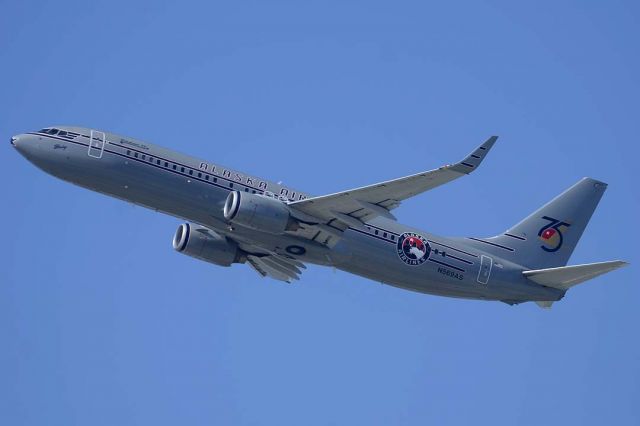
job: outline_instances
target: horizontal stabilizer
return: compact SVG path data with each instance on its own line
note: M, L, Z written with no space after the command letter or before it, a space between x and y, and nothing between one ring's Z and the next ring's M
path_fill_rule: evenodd
M538 284L562 290L566 290L573 286L603 274L627 265L624 261L617 260L613 261L586 264L535 270L523 271L525 277Z

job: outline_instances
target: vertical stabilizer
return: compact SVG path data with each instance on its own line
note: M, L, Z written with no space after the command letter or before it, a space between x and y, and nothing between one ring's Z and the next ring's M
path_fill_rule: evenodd
M485 239L473 239L482 245L483 250L495 253L501 257L531 269L551 268L566 265L602 196L608 184L589 178L584 178L561 194L501 235Z

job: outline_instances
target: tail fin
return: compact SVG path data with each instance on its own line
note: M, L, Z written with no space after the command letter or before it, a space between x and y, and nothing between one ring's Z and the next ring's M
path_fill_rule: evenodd
M501 235L486 239L472 239L481 243L484 250L495 253L501 257L531 269L541 269L557 267L566 265L596 207L606 189L607 184L590 178L584 178L564 192Z

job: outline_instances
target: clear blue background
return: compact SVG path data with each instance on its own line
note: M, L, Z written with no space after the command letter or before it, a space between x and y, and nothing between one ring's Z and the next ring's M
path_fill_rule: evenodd
M600 424L640 424L640 374L638 249L639 9L636 2L254 2L4 2L0 16L0 134L4 141L0 179L2 190L0 262L0 425L249 425ZM443 235L496 235L585 175L611 184L570 263L581 263L622 258L633 265L574 289L549 312L530 304L518 306L441 298L403 291L343 273L312 266L294 286L260 278L244 264L220 269L175 253L169 245L178 220L68 185L37 170L9 146L9 136L53 124L77 124L132 136L291 185L317 195L409 174L458 160L492 133L502 137L478 173L406 202L397 212L400 220Z

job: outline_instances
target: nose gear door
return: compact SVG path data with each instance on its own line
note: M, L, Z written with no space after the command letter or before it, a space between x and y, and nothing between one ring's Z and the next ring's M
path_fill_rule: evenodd
M99 131L95 130L90 130L90 138L88 151L88 155L95 158L99 159L102 157L106 140L106 136L104 132Z

